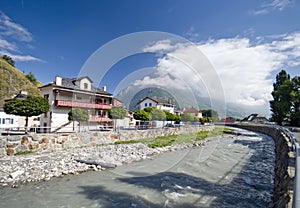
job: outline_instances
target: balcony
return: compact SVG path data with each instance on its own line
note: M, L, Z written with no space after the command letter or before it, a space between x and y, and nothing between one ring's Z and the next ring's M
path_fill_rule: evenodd
M111 105L103 104L90 103L78 102L63 100L55 100L55 105L61 107L66 107L81 108L98 109L107 109L105 110L111 109L112 106Z
M107 117L92 116L89 117L89 122L112 122L113 120Z

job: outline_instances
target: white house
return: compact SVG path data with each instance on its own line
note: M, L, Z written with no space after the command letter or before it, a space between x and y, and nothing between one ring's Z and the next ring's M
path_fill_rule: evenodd
M199 110L193 107L186 109L182 112L190 114L194 117L198 118L202 118L203 116L202 117L202 112Z
M144 110L142 109L149 107L154 107L161 110L166 111L167 111L173 114L174 113L175 105L170 102L172 101L168 100L165 100L157 98L153 98L147 97L138 102L137 105L138 105L140 110Z
M5 129L18 128L19 126L19 116L14 115L6 114L3 109L0 109L0 129Z
M113 106L113 99L112 94L107 92L105 86L101 89L97 88L92 85L93 81L87 76L76 78L63 78L57 75L55 81L44 86L40 87L41 91L43 97L48 99L51 106L49 111L41 116L41 124L43 131L49 131L53 132L58 131L72 131L74 127L72 122L69 122L68 118L68 114L72 108L83 108L88 110L89 117L88 124L88 128L98 128L101 126L113 126L113 120L109 118L108 114L108 110ZM75 127L78 125L76 123Z

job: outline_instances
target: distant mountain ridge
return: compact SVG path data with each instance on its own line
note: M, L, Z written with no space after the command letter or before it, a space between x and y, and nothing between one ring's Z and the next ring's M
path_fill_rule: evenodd
M16 68L12 66L4 60L5 59L0 58L0 78L1 76L0 83L0 107L2 107L4 103L4 100L9 99L16 95L22 90L27 91L29 95L38 96L40 96L40 91L38 87L41 86L41 82L32 83L26 76L26 75Z

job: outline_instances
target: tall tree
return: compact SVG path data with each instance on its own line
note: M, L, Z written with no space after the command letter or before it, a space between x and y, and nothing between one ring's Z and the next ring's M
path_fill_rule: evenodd
M15 63L13 59L11 59L13 58L7 55L4 55L0 57L3 59L12 66L14 67L15 65L14 66Z
M26 75L26 78L32 83L36 85L39 83L38 80L37 80L32 72L28 72L30 73Z
M295 76L291 81L292 88L291 97L292 102L291 111L291 118L290 116L291 121L291 125L294 126L300 126L300 76Z
M4 105L4 109L5 113L10 114L21 116L26 116L25 129L27 133L28 122L28 118L33 116L37 116L43 113L44 113L48 112L50 108L50 104L49 104L47 99L40 97L34 97L28 96L27 98L23 99L13 99L5 101Z
M219 118L218 112L214 110L210 109L206 110L202 110L202 116L205 117L210 117L213 121L217 121Z
M88 121L89 116L88 115L88 111L85 109L79 108L75 108L71 110L68 114L68 120L71 121L78 121L79 123L79 132L80 130L81 122L85 122Z
M291 94L292 86L289 73L288 75L285 70L283 70L276 76L276 80L273 86L273 90L272 92L273 100L270 101L270 108L272 112L272 115L271 120L277 122L280 126L284 120L289 119L290 115L291 105L292 105L291 100Z
M182 121L191 122L198 120L195 118L197 117L195 117L188 113L184 113L181 117Z
M124 119L125 115L126 117L127 112L128 111L121 106L114 106L109 110L109 114L110 118L111 118L115 120L114 125L115 126L114 129L116 129L116 119Z

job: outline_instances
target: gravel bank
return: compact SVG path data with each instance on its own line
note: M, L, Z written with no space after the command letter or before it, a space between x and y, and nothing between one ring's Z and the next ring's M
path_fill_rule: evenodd
M98 163L112 164L117 166L128 163L145 159L150 159L154 156L164 152L190 148L194 148L203 146L207 140L200 141L188 144L176 144L176 145L159 148L150 148L145 144L141 143L129 144L94 146L79 148L75 148L64 150L51 151L17 156L7 156L0 158L0 187L17 187L22 184L33 182L50 180L53 177L60 177L71 174L76 175L89 170L100 171L107 169L105 167L98 165L91 165L75 161L78 160L92 161Z

